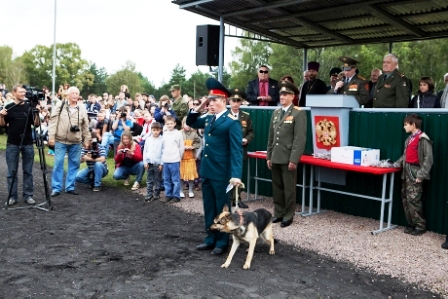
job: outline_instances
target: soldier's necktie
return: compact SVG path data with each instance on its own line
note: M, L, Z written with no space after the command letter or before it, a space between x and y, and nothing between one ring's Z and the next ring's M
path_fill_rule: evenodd
M238 118L238 114L235 113L234 115L237 119Z
M282 110L280 119L282 119L285 113L285 111L283 108Z
M216 119L216 115L213 115L212 119L210 123L210 125L214 125L212 124L214 123Z

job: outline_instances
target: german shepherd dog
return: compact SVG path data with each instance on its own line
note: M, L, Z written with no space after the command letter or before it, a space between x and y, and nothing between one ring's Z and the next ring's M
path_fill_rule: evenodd
M233 242L230 253L225 262L221 267L224 268L228 268L237 249L242 241L248 243L249 245L247 258L243 268L248 269L250 268L255 246L260 235L270 246L269 254L274 255L274 239L272 229L272 214L265 209L258 209L252 212L240 212L230 213L227 205L225 205L221 214L215 217L214 222L210 229L232 234Z

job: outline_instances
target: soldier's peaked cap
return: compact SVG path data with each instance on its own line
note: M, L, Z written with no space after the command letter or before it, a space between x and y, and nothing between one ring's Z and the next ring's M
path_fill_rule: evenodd
M246 99L246 95L245 91L237 88L230 90L231 94L232 95L228 98L231 99L236 99L242 101Z
M282 81L278 83L279 91L279 93L299 94L299 91L297 87L293 84L287 81Z
M343 61L343 67L342 65L343 70L347 71L352 69L352 68L357 66L357 62L358 63L360 62L356 60L346 56L342 56L338 58L342 63Z
M208 78L206 81L206 86L209 91L208 99L209 98L211 99L221 97L227 98L230 96L231 92L220 82L214 78Z

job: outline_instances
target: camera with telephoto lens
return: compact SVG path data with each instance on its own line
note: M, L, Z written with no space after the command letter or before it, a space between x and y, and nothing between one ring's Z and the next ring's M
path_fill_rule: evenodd
M98 150L98 143L96 138L93 138L92 140L92 144L90 152L91 154L91 158L95 159L98 158L99 155Z
M122 118L126 118L127 117L127 113L123 111L122 113L121 111L120 117Z
M165 103L164 105L163 103L163 107L168 109L169 107L169 103Z
M70 127L70 131L73 132L79 132L80 130L79 126L77 125L71 125Z
M45 100L45 94L42 90L35 87L32 87L27 85L23 85L23 87L26 91L26 95L25 95L28 100L34 104L38 104L39 101L44 100Z

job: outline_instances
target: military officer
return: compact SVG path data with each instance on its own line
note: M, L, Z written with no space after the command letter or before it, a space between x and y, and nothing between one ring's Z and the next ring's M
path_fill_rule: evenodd
M176 126L177 129L181 129L181 125L183 118L187 115L188 111L188 107L187 103L184 102L181 95L181 89L180 85L172 85L170 89L171 94L173 100L172 109L175 113L177 117Z
M384 56L383 63L383 74L378 78L373 103L373 108L407 108L410 101L410 82L406 76L398 71L398 57L394 54L388 54Z
M334 93L334 94L353 95L356 99L360 105L366 105L369 101L369 84L367 80L356 73L357 69L357 65L358 61L354 59L344 56L342 56L338 59L343 62L343 66L344 78L336 83L334 87L330 90L329 94Z
M281 108L274 111L271 118L267 148L267 166L272 172L272 179L274 207L274 214L273 223L281 222L281 227L288 227L292 222L296 207L296 193L297 165L304 150L306 142L307 120L305 111L298 107L292 104L293 98L299 91L296 86L286 81L279 82Z
M241 185L243 155L241 126L237 118L227 112L226 105L227 99L230 93L220 82L213 78L209 78L206 82L209 93L207 100L203 101L199 106L189 112L186 121L187 125L194 128L204 128L205 145L202 154L200 173L202 180L202 186L205 226L207 233L204 243L197 246L196 250L208 250L213 249L211 253L215 255L221 255L227 250L229 239L228 234L209 230L209 228L213 223L214 218L222 211L225 204L230 205L229 197L226 191L230 179L234 185ZM202 118L199 112L208 104L210 114Z
M229 103L231 108L229 113L238 119L240 123L242 132L242 143L244 159L247 160L247 147L254 137L254 131L252 125L252 121L249 113L244 111L240 111L240 106L244 100L245 102L246 94L243 90L237 89L233 89L229 98ZM234 207L235 205L235 193L234 191L230 193L231 202ZM238 201L238 208L249 208L246 204L241 201ZM237 188L240 195L241 193L241 188Z

